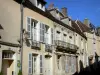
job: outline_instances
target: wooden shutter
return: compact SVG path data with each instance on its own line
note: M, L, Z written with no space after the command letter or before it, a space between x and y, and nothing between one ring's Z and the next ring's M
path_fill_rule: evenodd
M28 74L32 74L32 53L29 53L28 59L29 59L28 63L29 61L28 66L29 64L28 69Z
M27 17L27 26L28 38L31 39L31 18Z

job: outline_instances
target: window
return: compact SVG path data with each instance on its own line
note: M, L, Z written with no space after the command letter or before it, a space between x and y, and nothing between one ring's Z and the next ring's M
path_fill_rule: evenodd
M31 74L32 74L32 54L30 52L29 57L29 62L28 73Z
M28 69L29 67L28 72L30 74L36 74L37 70L36 72L37 68L37 56L33 56L32 53L29 53L29 65Z
M74 73L75 71L76 73L76 57L72 56L66 56L66 68L65 68L67 73L70 72Z
M71 71L73 74L76 70L76 58L72 56L71 59Z
M70 56L66 56L66 69L65 67L67 74L69 72L70 68L70 62L71 64L70 60Z
M44 4L41 4L41 8L45 7L44 6Z
M39 0L38 2L37 0L37 7L40 3Z
M28 38L34 40L36 40L37 36L37 31L36 24L39 23L35 20L29 17L27 17L27 26Z
M43 57L44 56L40 55L40 74L42 75L43 73Z

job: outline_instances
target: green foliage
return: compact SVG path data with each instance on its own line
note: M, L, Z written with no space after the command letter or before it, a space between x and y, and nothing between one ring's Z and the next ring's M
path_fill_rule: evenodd
M2 71L1 70L0 75L3 75Z
M20 69L18 75L22 75L22 71Z

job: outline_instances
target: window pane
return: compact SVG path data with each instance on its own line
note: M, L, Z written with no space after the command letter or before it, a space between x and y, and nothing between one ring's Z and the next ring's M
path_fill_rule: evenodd
M42 60L42 55L40 55L40 60Z
M31 60L32 56L33 55L29 54L29 60Z
M29 69L29 73L32 73L32 71L30 67Z
M40 67L42 67L42 61L40 61Z
M28 29L26 30L31 31L30 26L31 25L28 25Z
M28 18L27 19L27 23L30 24L30 20L32 19Z
M29 67L32 67L32 61L29 61Z
M40 73L43 73L43 69L41 67L40 69Z
M30 38L30 34L32 33L28 32L28 38Z
M42 23L40 23L40 28L42 28Z

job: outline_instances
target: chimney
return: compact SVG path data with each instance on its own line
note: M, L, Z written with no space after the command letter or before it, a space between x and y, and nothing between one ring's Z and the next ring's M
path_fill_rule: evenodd
M84 20L84 24L88 26L89 28L90 21L89 23L89 19L85 18Z
M50 3L48 7L48 10L50 10L54 8L54 3Z
M69 16L67 14L67 9L68 8L64 7L60 9L62 10L61 11L64 16L65 17Z

